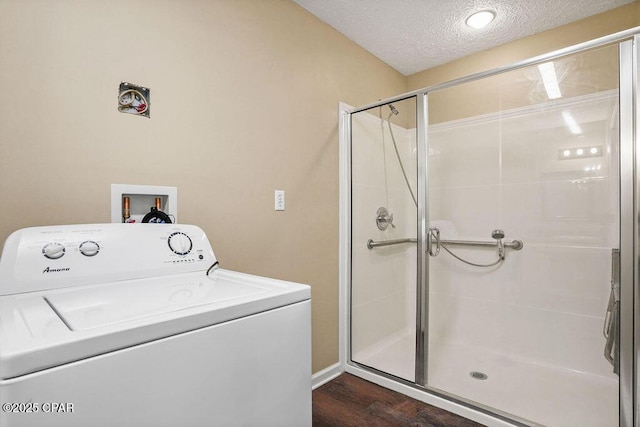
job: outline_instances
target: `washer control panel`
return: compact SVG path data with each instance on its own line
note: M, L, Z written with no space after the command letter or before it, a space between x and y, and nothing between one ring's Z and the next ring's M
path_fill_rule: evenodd
M66 287L201 271L206 271L216 260L210 244L203 230L196 226L179 224L142 224L104 224L52 226L28 228L16 231L6 240L0 262L0 295Z

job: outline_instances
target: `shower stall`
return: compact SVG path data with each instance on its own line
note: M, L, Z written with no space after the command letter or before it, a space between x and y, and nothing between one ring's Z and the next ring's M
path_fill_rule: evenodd
M362 107L342 110L342 274L345 370L490 425L629 427L637 425L636 402L637 319L638 253L638 176L637 69L637 28L513 65L434 86Z

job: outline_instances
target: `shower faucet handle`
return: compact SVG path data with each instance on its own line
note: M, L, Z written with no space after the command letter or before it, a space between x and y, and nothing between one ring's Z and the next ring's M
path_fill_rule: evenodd
M380 207L377 211L376 215L376 222L378 229L382 230L386 230L390 224L393 229L395 226L393 223L393 214L390 214L388 210L384 207Z

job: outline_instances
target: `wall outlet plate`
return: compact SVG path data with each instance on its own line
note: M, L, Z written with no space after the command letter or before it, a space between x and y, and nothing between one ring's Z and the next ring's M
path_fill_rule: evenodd
M275 202L275 210L278 211L284 211L285 209L285 191L283 190L275 190L274 200Z

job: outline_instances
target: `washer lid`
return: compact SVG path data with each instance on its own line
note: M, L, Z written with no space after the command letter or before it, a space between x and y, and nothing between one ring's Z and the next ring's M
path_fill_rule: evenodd
M8 379L117 350L240 318L309 299L310 291L309 286L218 269L208 277L202 272L79 287L12 295L0 297L0 378Z
M96 288L82 288L62 293L46 293L43 298L71 331L82 331L144 319L191 308L207 305L218 308L232 306L236 300L254 300L270 293L273 289L254 283L219 279L209 280L202 273L195 277L173 278L165 278L113 284Z

